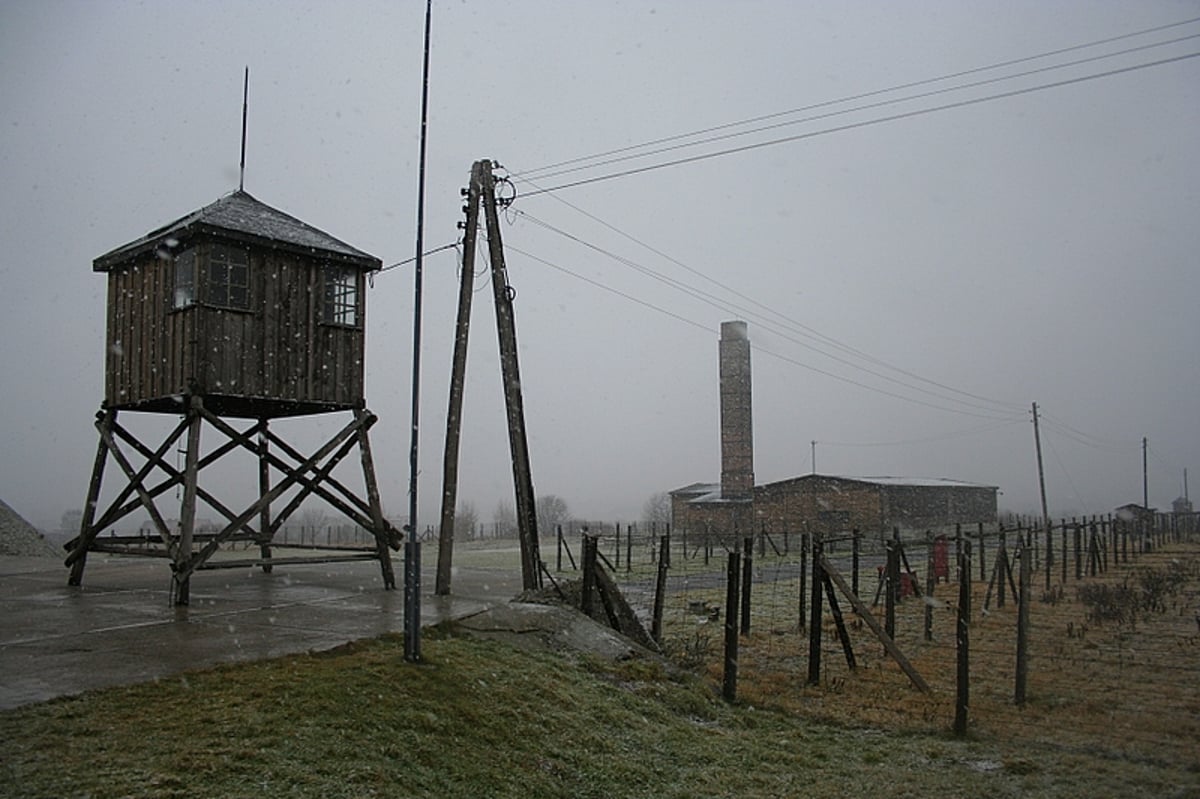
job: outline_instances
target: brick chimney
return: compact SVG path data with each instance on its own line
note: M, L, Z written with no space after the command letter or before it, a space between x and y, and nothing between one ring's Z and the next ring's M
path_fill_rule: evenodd
M729 321L721 323L721 336L719 344L721 453L721 493L724 500L752 500L754 483L753 460L753 435L751 405L751 356L746 321Z

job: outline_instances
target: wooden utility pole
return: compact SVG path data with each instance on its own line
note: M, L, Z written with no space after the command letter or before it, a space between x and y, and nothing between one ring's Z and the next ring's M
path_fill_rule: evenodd
M473 263L479 212L482 207L486 228L510 446L521 554L523 589L530 590L541 587L541 564L534 495L525 425L514 316L512 304L515 294L508 282L497 206L496 181L491 160L480 160L473 165L465 210L467 214L462 271L443 472L443 497L436 592L440 594L450 593L450 582L454 517L457 489L458 456L462 398L473 283Z
M1048 531L1050 522L1048 514L1042 451L1040 436L1040 431L1038 407L1035 401L1032 405L1033 422L1035 437L1035 441L1042 514L1043 521Z
M458 466L461 432L461 418L474 279L474 270L483 170L487 168L487 162L479 161L473 165L466 198L463 247L455 339L454 343L443 467L443 489L439 535L439 546L435 590L436 595L449 595L451 588L453 547L458 481Z
M541 587L540 555L534 490L532 483L523 407L522 385L520 376L514 314L512 304L515 294L508 283L496 197L494 176L490 167L482 171L481 201L485 215L502 374L505 396L519 535L521 547L523 584L525 591Z
M1033 401L1032 406L1033 422L1035 437L1042 516L1045 533L1046 549L1046 571L1045 586L1048 592L1050 588L1053 560L1053 549L1051 535L1051 524L1048 510L1044 474L1043 460L1040 436L1039 416L1037 403Z
M1143 508L1149 511L1148 492L1148 465L1147 461L1148 447L1148 438L1143 437L1142 443L1143 477Z

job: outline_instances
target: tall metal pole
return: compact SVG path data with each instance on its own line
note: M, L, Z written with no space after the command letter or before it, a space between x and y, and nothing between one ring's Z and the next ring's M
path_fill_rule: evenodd
M246 153L247 119L248 119L248 75L249 69L247 64L244 74L243 109L241 137L239 184L239 191L244 190L244 180Z
M411 661L420 660L419 543L414 540L417 533L419 416L422 309L424 202L425 192L431 14L432 0L427 0L425 20L419 158L419 180L417 204L416 247L414 289L410 464L409 499L409 534L405 546L405 659Z

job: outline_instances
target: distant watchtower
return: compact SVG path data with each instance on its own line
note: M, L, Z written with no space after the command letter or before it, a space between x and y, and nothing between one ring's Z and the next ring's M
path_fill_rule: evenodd
M252 565L271 571L271 541L284 522L308 497L319 497L375 536L373 548L325 555L321 560L379 559L386 588L395 587L389 551L399 546L400 534L383 518L367 432L376 419L364 407L365 277L382 266L377 259L238 190L205 207L95 259L94 271L108 274L105 397L96 421L100 441L79 536L69 544L70 584L79 585L89 550L168 556L174 572L174 602L187 604L190 575L200 569ZM238 449L251 452L258 460L258 499L239 513L199 485L198 473ZM283 441L269 425L272 419L349 411L354 419L309 457ZM118 412L165 414L183 417L162 443L152 449L117 423ZM100 532L140 507L149 513L156 533L150 536L99 536ZM366 499L333 478L330 472L357 446L360 451ZM97 506L108 456L116 460L128 484L103 512ZM222 543L248 540L261 549L256 560L210 559ZM197 498L226 520L223 528L204 537L195 530ZM168 524L155 499L182 487L177 525ZM204 422L225 437L220 446L202 455L199 436ZM181 470L166 458L185 436L186 462ZM272 505L291 495L282 511L272 517Z

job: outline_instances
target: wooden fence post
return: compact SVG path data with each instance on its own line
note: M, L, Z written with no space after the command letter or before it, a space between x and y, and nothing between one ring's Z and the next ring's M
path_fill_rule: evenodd
M824 572L821 566L821 558L824 551L820 533L810 533L812 564L809 628L809 652L808 685L820 685L822 620L822 587Z
M956 709L954 725L955 734L961 736L966 734L968 721L969 699L969 635L971 608L971 583L970 544L968 540L959 556L959 594L956 633L957 673Z
M736 699L738 656L738 624L737 620L739 596L740 553L735 550L729 553L727 571L727 589L724 632L724 669L722 695L726 701L732 702Z
M581 611L586 615L590 616L593 609L593 596L596 588L597 550L597 538L587 534L586 526L581 540L582 546L582 578Z
M662 645L662 625L665 596L667 588L667 574L669 567L669 536L664 535L659 540L659 553L652 619L652 636L656 643Z
M885 601L885 632L890 639L895 640L895 609L899 578L899 562L897 542L894 538L885 542L886 562L884 587Z
M754 542L753 537L745 537L743 542L742 578L741 593L741 620L740 631L742 635L749 635L751 623L751 602L752 568Z
M1031 553L1027 544L1021 544L1019 576L1020 595L1018 613L1017 648L1015 703L1020 706L1025 704L1028 673L1028 642L1030 607L1030 585L1032 573L1032 562Z
M1064 516L1061 525L1062 536L1061 581L1065 587L1068 577L1068 560L1069 556L1068 545L1068 529L1066 520Z
M798 599L798 629L802 631L806 629L806 609L807 595L806 591L807 569L807 562L810 537L808 533L801 533L800 550L799 586Z
M852 590L857 596L859 593L860 556L861 548L861 534L858 528L854 528L852 532Z
M1048 516L1043 520L1046 526L1045 535L1045 590L1048 594L1051 590L1054 561L1054 551L1052 535L1053 525Z
M924 606L924 640L933 641L933 604L932 600L936 585L936 579L934 571L934 550L932 532L926 531L927 560L926 565L926 594ZM961 527L956 536L956 551L961 552Z
M1075 524L1075 578L1077 582L1084 577L1084 553L1082 553L1082 537L1084 537L1084 525L1080 524ZM1083 521L1087 521L1086 515Z
M980 564L980 578L981 582L987 580L986 567L986 551L984 526L983 522L978 522L978 557Z

